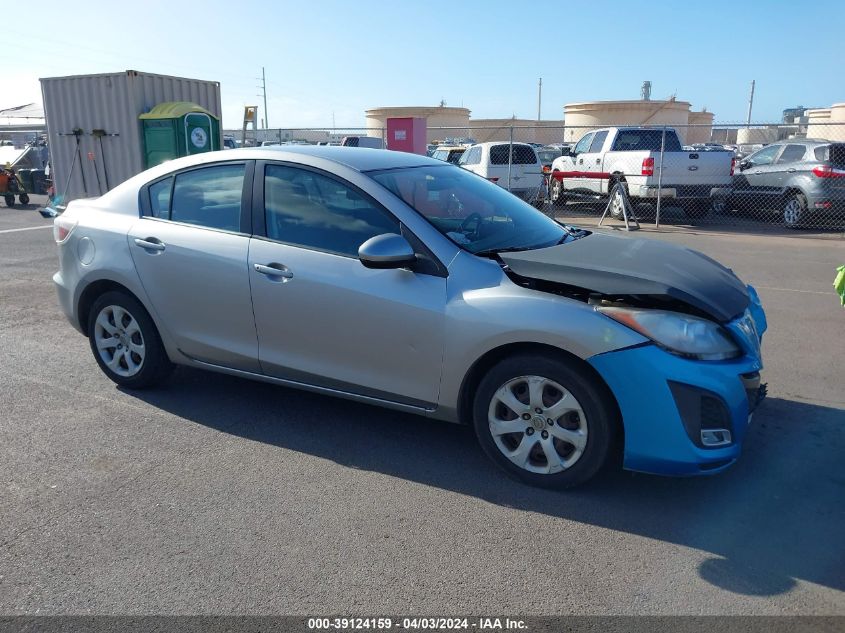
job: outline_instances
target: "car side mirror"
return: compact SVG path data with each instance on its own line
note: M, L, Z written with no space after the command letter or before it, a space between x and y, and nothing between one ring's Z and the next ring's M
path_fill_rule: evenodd
M408 267L416 263L416 255L410 243L402 236L397 234L382 234L370 238L359 247L358 256L361 262L365 267L373 269L392 269Z
M749 168L753 165L752 161L745 159L747 160L742 160L739 164L740 172Z

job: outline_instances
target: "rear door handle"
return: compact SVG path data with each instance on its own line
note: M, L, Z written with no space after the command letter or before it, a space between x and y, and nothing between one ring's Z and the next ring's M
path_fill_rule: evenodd
M793 173L797 171L796 168L790 168L786 170L789 173Z
M293 279L293 273L288 269L280 264L274 263L268 265L264 265L256 263L254 266L255 271L262 274L272 277L282 277L286 279Z
M140 247L148 250L159 251L164 251L166 247L164 243L160 242L157 238L149 238L143 239L139 238L135 238L134 241L135 244Z
M600 164L601 162L601 158L597 158L595 162L597 163L595 164Z

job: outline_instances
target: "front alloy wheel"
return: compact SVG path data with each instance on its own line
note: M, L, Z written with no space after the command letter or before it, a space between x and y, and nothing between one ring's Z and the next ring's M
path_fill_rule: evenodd
M488 410L488 421L490 433L497 447L503 455L518 467L534 473L557 473L574 465L582 455L586 446L588 431L584 413L579 402L569 391L553 380L540 376L533 375L519 377L509 380L495 392Z
M503 360L491 368L478 385L473 402L473 423L481 448L496 464L516 479L537 486L562 489L582 484L594 476L608 462L620 438L621 421L615 400L605 384L579 360L560 355L539 353L514 356Z

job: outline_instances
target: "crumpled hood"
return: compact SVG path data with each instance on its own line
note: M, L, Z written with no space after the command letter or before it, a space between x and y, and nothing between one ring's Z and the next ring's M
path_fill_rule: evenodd
M697 308L720 322L727 322L742 314L749 304L749 296L746 287L732 271L700 252L658 240L629 238L599 233L592 234L568 243L541 249L500 254L501 258L515 274L523 277L575 286L605 295L645 295L669 297Z

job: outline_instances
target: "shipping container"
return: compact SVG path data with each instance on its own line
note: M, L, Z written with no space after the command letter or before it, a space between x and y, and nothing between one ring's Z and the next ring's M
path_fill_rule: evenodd
M40 79L50 147L51 173L56 193L64 203L75 198L99 196L144 169L142 128L139 116L150 111L156 105L163 102L187 101L197 104L219 119L222 115L220 82L168 76L128 70L116 73L45 78ZM75 130L80 130L78 154ZM93 130L103 130L104 136L94 135ZM220 146L222 138L215 145Z

